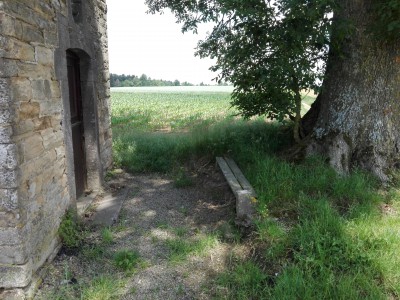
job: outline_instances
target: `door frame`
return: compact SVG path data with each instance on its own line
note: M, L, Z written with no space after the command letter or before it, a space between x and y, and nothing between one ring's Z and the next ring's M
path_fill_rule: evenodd
M87 183L86 188L87 192L98 192L102 190L103 178L103 173L100 156L100 141L98 125L97 99L96 86L92 75L96 73L96 65L92 63L91 57L84 50L73 48L69 48L64 53L63 65L58 68L59 75L62 79L61 89L62 93L64 111L63 116L63 125L65 140L65 149L66 163L68 178L68 186L72 204L82 200L77 197L74 172L74 160L72 134L69 88L67 66L67 56L70 55L77 57L79 60L80 81L82 102L83 128L83 134L85 139L84 148L86 164Z

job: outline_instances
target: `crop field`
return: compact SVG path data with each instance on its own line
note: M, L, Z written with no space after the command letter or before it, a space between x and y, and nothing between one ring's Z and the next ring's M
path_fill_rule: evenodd
M162 130L171 131L175 131L184 129L205 121L217 121L237 114L237 112L230 104L230 92L217 92L175 91L155 90L145 91L141 90L132 92L112 92L112 125L115 127L127 126L131 128L153 131Z
M180 131L205 122L214 123L238 115L238 110L230 106L232 87L204 86L206 87L172 87L128 88L122 88L112 89L112 125L115 127L128 127L132 130L157 131ZM313 96L305 95L303 101L303 114L308 110L315 97Z

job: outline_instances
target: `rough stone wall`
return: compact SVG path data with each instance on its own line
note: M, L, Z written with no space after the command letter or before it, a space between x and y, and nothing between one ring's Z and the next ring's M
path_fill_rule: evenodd
M97 47L95 55L98 66L101 66L98 73L97 81L99 82L97 91L99 100L98 104L99 128L100 158L103 163L103 173L111 166L112 160L112 142L111 119L111 113L110 109L111 105L110 99L110 77L109 72L108 49L107 22L106 15L107 9L105 0L100 0L94 8L95 14L97 17L96 23L98 27L99 31L98 39L100 47Z
M88 140L86 144L89 186L93 190L101 189L103 173L111 164L111 138L109 104L109 86L105 0L86 0L79 3L78 9L82 10L78 20L73 14L76 0L0 0L0 289L23 288L30 284L33 275L58 246L57 230L62 216L67 208L76 204L73 160L68 101L69 96L66 61L66 50L71 49L85 54L85 68L83 92L89 98L83 100L87 108L85 119L85 136Z

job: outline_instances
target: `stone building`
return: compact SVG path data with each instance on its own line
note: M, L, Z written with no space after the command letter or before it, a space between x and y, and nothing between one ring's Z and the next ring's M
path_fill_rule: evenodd
M0 0L0 298L26 291L45 262L55 254L59 245L57 232L60 221L67 208L77 206L86 193L101 190L103 174L112 162L112 147L110 123L110 105L105 0Z

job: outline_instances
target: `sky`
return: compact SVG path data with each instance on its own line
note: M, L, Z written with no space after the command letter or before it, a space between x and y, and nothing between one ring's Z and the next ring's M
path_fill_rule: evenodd
M182 34L180 25L176 23L175 18L168 10L162 15L158 14L154 15L146 13L147 7L142 0L107 0L108 10L108 29L110 73L137 75L145 74L155 79L187 81L194 84L204 83L211 84L211 80L216 77L216 74L208 70L213 64L211 59L202 59L194 56L195 50L198 40L203 39L207 29L203 29L198 35L189 32Z

